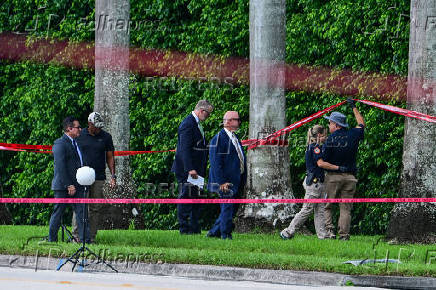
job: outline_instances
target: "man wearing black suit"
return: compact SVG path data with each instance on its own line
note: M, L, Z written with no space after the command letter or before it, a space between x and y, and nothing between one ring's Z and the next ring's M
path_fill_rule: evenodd
M235 132L240 127L240 120L238 112L234 111L229 111L224 114L223 122L224 128L210 141L209 157L210 161L209 182L208 187L209 191L217 193L223 198L227 199L234 198L240 198L246 183L247 176L246 159L241 143ZM221 239L232 239L232 234L233 226L232 219L236 214L239 204L224 203L220 205L220 214L212 228L207 235L209 237L221 237Z
M213 110L213 106L206 100L200 100L197 104L193 112L183 120L178 129L178 140L175 158L171 171L175 173L179 186L179 199L199 198L199 188L187 182L189 176L196 180L200 176L204 178L206 171L208 151L204 134L201 122L207 119ZM177 212L179 223L179 229L181 234L199 234L201 231L198 221L200 213L200 204L178 204L177 208Z
M55 141L52 149L54 158L54 176L51 188L54 192L54 198L84 198L84 193L83 187L79 185L76 179L76 173L79 168L83 166L83 157L75 139L80 135L81 129L79 122L73 117L68 117L63 120L63 125L64 135ZM48 240L51 242L56 242L58 237L58 232L63 214L67 204L56 203L50 219L49 230L49 236ZM80 239L83 240L83 204L72 204L75 213L78 226ZM89 231L87 228L85 234L88 242L89 240Z

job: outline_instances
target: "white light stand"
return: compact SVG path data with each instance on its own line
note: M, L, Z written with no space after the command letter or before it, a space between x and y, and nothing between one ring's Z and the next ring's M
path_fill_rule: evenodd
M78 265L84 267L90 264L85 264L85 251L88 252L88 256L94 256L97 260L96 264L103 263L114 271L118 273L118 271L111 265L104 260L99 256L89 249L86 245L86 239L87 241L86 233L86 229L88 225L88 204L83 202L83 211L82 246L71 256L58 266L56 270L60 270L67 262L73 263L72 272L75 268L80 259L80 256L82 256L82 262ZM95 181L95 172L93 168L87 166L83 166L77 170L76 177L77 181L80 185L84 186L84 196L86 199L87 195L88 187L92 185Z

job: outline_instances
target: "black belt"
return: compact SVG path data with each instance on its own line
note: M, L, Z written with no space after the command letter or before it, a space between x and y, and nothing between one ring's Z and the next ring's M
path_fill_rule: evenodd
M316 177L311 174L308 174L306 177L306 184L309 185L318 183L322 183L324 181L320 178Z
M351 172L352 171L347 172L331 171L327 170L327 173L330 174L347 174L356 175L356 172L355 171Z

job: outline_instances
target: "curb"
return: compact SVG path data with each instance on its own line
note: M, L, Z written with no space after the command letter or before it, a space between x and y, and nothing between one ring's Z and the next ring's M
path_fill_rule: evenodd
M111 264L121 273L170 276L177 276L197 279L216 280L231 280L261 282L292 285L319 286L344 286L348 285L352 286L375 287L397 289L436 289L436 278L418 277L380 276L354 276L335 273L302 271L282 270L256 269L221 266L156 263L158 264L143 263L133 263L127 264L123 261L119 262L115 261ZM43 257L10 255L0 255L0 267L23 268L38 270L54 270L59 266L60 259ZM103 272L112 273L111 269L105 265L89 259L85 272ZM72 271L72 264L68 262L60 271ZM80 272L83 271L83 267L77 266L75 270Z
M436 289L436 278L418 277L412 277L390 276L347 276L345 282L349 281L353 286L366 287L374 287L396 289L415 289L419 290L423 289L428 290Z

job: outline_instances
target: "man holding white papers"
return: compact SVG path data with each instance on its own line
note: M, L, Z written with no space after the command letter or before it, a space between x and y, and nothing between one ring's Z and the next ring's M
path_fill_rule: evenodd
M210 161L209 182L208 187L209 191L219 193L220 197L225 199L241 197L246 181L247 176L246 159L241 143L235 132L239 127L241 122L238 113L234 111L227 111L223 118L223 122L224 128L210 141L209 157ZM232 234L233 226L232 219L236 213L239 204L234 204L224 203L220 205L220 214L212 228L207 235L209 237L215 237L223 239L232 239Z
M179 186L179 194L178 198L185 199L199 198L199 186L188 182L188 178L197 179L200 177L204 178L206 171L208 151L206 144L207 144L201 122L207 119L213 111L213 106L206 100L200 100L197 104L193 112L186 117L181 123L178 129L178 140L175 158L171 171L175 173ZM199 234L201 231L198 221L200 213L200 204L178 204L177 208L177 212L179 223L179 229L181 234Z

